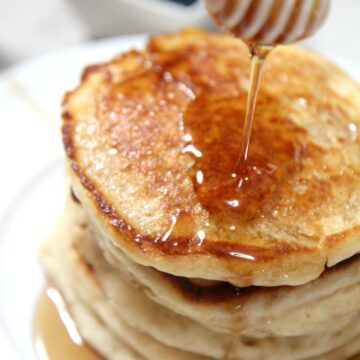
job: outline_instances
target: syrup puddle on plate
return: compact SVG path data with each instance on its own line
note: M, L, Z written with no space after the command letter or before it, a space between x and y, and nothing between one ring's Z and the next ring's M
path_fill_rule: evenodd
M66 309L65 303L60 294L54 287L46 287L39 296L34 313L33 332L33 338L36 355L39 360L103 360L94 350L85 344L77 330L74 322Z

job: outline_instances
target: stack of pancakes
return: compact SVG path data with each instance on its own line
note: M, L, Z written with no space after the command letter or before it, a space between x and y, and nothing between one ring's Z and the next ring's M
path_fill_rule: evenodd
M63 104L63 139L68 160L72 193L54 234L41 247L42 262L49 277L62 294L83 338L107 359L347 359L360 351L360 258L357 254L360 250L360 142L357 131L360 124L360 86L325 58L296 47L280 47L269 56L264 71L254 124L244 186L231 190L229 175L237 164L249 77L248 51L242 43L226 35L213 35L192 29L151 38L143 51L130 51L105 64L87 67L78 88L66 94Z

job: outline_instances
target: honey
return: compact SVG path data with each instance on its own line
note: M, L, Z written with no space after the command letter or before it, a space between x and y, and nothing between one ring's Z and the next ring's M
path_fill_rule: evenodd
M35 352L38 360L101 360L102 358L88 346L84 343L80 335L77 331L76 326L66 309L64 302L59 292L54 287L47 287L40 295L35 310L33 328Z
M192 140L186 144L185 149L191 145L193 157L195 161L193 182L200 202L210 214L210 220L228 222L231 218L229 229L240 222L249 221L261 215L266 200L271 198L282 178L290 174L298 165L297 156L301 150L301 130L297 131L292 124L284 119L273 117L274 109L279 105L269 96L260 95L258 103L258 115L256 115L252 130L253 137L251 145L244 158L240 160L240 167L236 163L242 142L243 134L241 130L244 126L246 109L246 93L239 96L225 98L208 94L200 96L189 105L184 117L185 138Z
M232 170L228 168L221 176L219 171L206 170L208 174L204 175L202 169L197 172L199 195L204 205L210 212L215 209L226 213L225 218L229 217L228 207L236 213L237 221L241 218L248 220L258 214L262 203L275 189L274 185L278 168L282 165L281 174L287 166L276 160L283 157L284 153L281 148L271 152L271 145L264 138L262 145L262 159L248 160L250 141L253 129L257 98L259 90L262 71L265 60L277 44L291 42L308 37L322 25L328 12L330 4L329 0L310 1L306 0L299 1L283 0L207 0L206 4L210 13L218 24L233 35L242 39L248 44L251 62L250 69L250 79L245 113L236 115L230 110L236 108L232 100L223 104L224 108L219 107L211 117L223 118L221 122L225 127L229 127L231 133L221 135L224 144L217 147L217 154L229 154L227 143L241 144L236 168ZM238 129L242 120L242 136L234 139L232 134L240 131L228 124L230 117L238 118ZM288 150L285 157L292 158L294 143L289 142L284 148ZM203 152L200 150L196 156L198 159ZM218 163L226 162L223 158L219 158ZM278 135L275 134L274 138L282 136L279 129ZM206 121L207 127L211 121L210 117ZM207 112L207 107L203 104L203 111ZM255 141L261 138L257 134ZM271 132L270 128L265 133ZM210 199L211 204L205 199Z

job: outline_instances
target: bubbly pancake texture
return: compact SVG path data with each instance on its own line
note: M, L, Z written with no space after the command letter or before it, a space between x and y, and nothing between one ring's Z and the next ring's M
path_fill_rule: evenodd
M185 30L177 34L160 35L152 37L143 51L130 51L105 64L91 67L86 70L79 87L65 96L63 107L63 139L72 172L72 184L76 194L107 245L119 248L133 261L174 275L226 281L238 286L261 285L269 286L302 284L318 277L327 265L331 266L360 251L360 188L359 184L360 152L358 129L360 118L360 87L327 59L297 47L278 48L268 58L259 95L249 153L246 181L238 191L231 175L235 171L240 148L248 79L249 62L247 49L241 42L226 35L212 35L196 30Z

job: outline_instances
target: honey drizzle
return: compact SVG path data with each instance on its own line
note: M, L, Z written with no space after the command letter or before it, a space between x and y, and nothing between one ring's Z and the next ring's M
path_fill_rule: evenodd
M245 120L243 129L241 149L236 171L236 176L238 176L238 189L242 186L244 179L247 175L247 163L249 147L255 112L256 106L256 102L264 63L267 56L272 50L273 46L252 45L248 45L251 59L250 72L250 81L247 98Z

